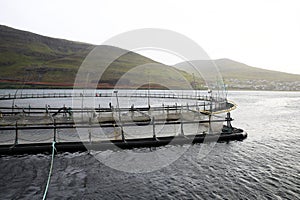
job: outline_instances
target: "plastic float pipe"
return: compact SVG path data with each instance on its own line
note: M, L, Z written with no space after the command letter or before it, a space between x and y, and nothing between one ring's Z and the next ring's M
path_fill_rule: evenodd
M126 139L126 141L118 140L110 140L95 142L64 142L56 143L56 148L57 152L74 152L90 150L101 151L109 149L125 149L142 148L146 148L164 146L169 144L176 145L192 144L199 143L207 142L211 142L215 141L222 142L237 140L241 141L247 138L247 133L240 129L233 129L236 130L232 133L210 134L189 135L181 136L171 136L150 138ZM0 155L11 155L28 154L47 153L51 153L52 149L52 143L35 143L33 144L24 144L4 145L0 145Z

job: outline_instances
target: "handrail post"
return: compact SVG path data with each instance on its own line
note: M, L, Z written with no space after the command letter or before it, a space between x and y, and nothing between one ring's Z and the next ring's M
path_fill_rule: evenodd
M124 129L123 131L123 126L121 124L121 129L122 141L125 142L127 142L125 140Z
M18 143L18 124L16 120L15 127L15 143L13 144L17 145Z
M101 107L99 103L98 109L99 113L98 116L100 119L101 115Z
M155 139L156 141L157 137L156 139L155 125L155 118L153 115L152 119L153 131L153 139Z
M182 116L182 112L181 114L180 120L181 128L181 136L184 136L183 123Z
M212 133L213 131L212 130L211 121L213 108L213 104L212 106L213 100L212 93L210 93L210 105L209 120L209 129L208 133Z
M29 103L28 110L28 116L30 116L31 108L31 107Z
M57 133L56 124L56 120L55 118L53 122L54 126L54 130L53 141L56 142L56 131Z

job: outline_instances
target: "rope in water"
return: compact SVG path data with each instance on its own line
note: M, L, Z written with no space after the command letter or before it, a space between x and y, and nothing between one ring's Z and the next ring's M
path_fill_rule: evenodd
M54 161L55 149L56 151L55 145L55 141L53 141L52 146L52 155L51 164L50 166L48 178L46 186L43 197L43 200L45 200L47 195L48 190L51 178L53 166Z

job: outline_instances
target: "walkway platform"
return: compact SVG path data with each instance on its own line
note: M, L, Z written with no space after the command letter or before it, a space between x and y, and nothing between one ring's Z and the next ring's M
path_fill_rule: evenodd
M55 144L56 151L59 153L66 152L81 152L89 150L100 151L111 149L112 150L124 149L143 148L147 148L158 147L168 145L180 145L201 143L218 142L224 142L236 140L242 140L247 138L247 133L240 129L233 128L232 133L206 134L191 135L177 136L157 137L149 138L142 138L122 140L111 140L92 142L60 142ZM52 153L52 143L36 143L34 144L26 144L4 145L0 145L0 155L18 155L23 154Z

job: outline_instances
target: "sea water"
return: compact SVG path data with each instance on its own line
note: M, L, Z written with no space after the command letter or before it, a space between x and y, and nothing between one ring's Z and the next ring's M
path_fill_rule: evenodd
M168 146L155 149L138 149L114 152L108 151L100 153L108 159L114 155L117 159L111 159L109 164L104 160L100 161L95 154L86 152L78 153L64 153L55 155L53 172L47 196L50 199L196 199L300 199L300 96L299 92L232 91L231 91L227 94L229 99L234 101L239 107L232 112L233 126L244 129L248 134L248 138L243 141L235 141L227 143L205 144L199 144L191 146ZM51 159L51 155L37 154L39 155L3 156L0 159L0 199L41 199L47 181ZM184 152L182 155L163 166L159 162L173 155L172 152ZM146 169L144 164L136 161L146 162L150 166L159 166L154 170L142 170L137 173L125 167ZM139 155L147 156L157 152L157 160L150 156L152 160L139 160L134 156ZM211 148L204 148L210 144Z

